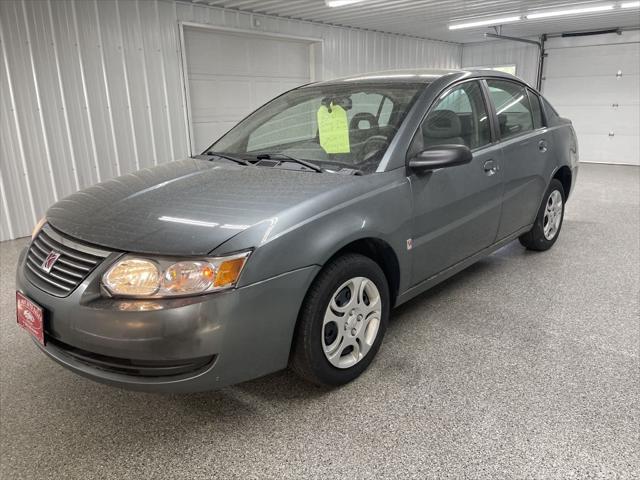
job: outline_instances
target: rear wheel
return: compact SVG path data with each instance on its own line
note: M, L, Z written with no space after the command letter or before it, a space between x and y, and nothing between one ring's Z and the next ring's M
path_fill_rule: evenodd
M389 288L383 271L373 260L358 254L347 254L337 258L326 265L310 288L302 307L292 353L291 366L294 371L307 380L320 385L340 385L355 379L368 367L378 350L387 327L389 312Z
M559 235L563 220L564 215L565 195L563 187L559 180L553 179L550 183L539 210L534 225L530 231L522 235L519 239L521 244L530 250L541 251L547 250L552 247Z

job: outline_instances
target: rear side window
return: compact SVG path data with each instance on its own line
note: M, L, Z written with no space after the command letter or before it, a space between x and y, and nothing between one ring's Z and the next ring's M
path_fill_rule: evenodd
M362 120L363 124L358 123L355 127L364 128L372 128L372 123L377 119L382 103L387 99L378 93L368 93L362 92L351 95L352 108L347 111L348 120L351 123L355 115L359 113L359 118L368 118L371 120ZM378 119L378 125L383 127L386 123L381 124ZM386 119L388 122L388 115Z
M528 94L530 103L532 108L534 126L535 130L544 126L544 122L542 112L539 96L531 90L527 89Z
M487 79L490 94L496 110L501 136L504 139L516 136L534 129L534 118L526 89L518 84L510 81Z

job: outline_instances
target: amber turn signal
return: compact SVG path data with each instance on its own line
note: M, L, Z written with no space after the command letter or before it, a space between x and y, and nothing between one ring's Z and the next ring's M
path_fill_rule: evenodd
M230 260L223 261L219 266L215 275L214 286L217 287L222 287L235 284L238 279L244 265L247 259L246 255L245 257L237 258Z

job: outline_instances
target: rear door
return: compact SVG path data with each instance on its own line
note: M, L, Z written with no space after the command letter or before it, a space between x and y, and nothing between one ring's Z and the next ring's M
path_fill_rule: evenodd
M503 161L502 167L504 186L504 193L501 218L497 238L502 239L533 223L543 195L546 189L549 176L554 162L553 137L544 124L539 101L537 95L518 82L502 79L486 79L487 85L494 110L502 147Z
M412 188L414 215L412 240L413 280L414 285L427 279L492 244L495 239L500 216L500 205L502 196L501 147L492 142L491 127L491 118L480 81L472 80L456 85L443 93L424 119L413 140L408 153L409 158L430 146L452 144L465 144L472 150L473 158L469 164L440 169L424 174L412 173L409 177Z

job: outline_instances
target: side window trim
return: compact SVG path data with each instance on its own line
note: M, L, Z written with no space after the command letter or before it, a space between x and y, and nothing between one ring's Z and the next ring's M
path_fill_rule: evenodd
M482 150L493 146L499 141L495 129L496 125L494 115L494 110L488 93L488 89L486 86L486 82L484 78L475 78L467 81L476 82L481 92L481 97L486 113L490 128L489 129L489 142L476 148L471 149L472 153L478 152Z
M531 89L527 87L526 89L529 99L530 106L533 108L532 101L537 101L538 107L540 113L541 119L541 125L533 130L535 131L545 129L548 125L546 115L543 107L542 102L538 94ZM535 125L535 118L534 123Z
M501 141L499 129L495 106L491 97L488 86L486 78L478 79L481 87L486 110L488 116L490 120L490 125L491 141L489 145L493 145Z

